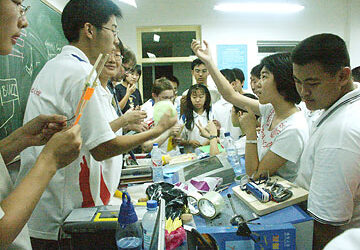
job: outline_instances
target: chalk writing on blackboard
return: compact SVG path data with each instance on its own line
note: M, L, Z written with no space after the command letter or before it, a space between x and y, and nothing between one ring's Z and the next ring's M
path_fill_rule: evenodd
M0 103L2 107L4 107L8 105L12 106L12 113L7 114L5 121L0 124L0 129L4 127L13 117L15 112L15 106L16 104L20 106L20 102L18 90L17 81L14 77L9 79L0 79Z

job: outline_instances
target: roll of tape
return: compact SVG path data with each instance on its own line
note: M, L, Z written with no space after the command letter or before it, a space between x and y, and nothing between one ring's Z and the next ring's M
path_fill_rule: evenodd
M211 219L215 218L223 209L225 205L225 203L223 197L218 193L214 191L209 191L211 192L206 193L203 197L199 199L198 203L198 207L200 212L202 216L206 218Z
M199 214L198 204L199 198L200 200L203 196L198 192L194 191L195 192L188 192L187 196L188 206L191 214L195 215Z

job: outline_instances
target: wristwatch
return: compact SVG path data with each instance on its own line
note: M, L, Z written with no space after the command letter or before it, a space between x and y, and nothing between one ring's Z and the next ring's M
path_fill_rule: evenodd
M217 136L211 135L210 134L209 140L216 138L217 138Z

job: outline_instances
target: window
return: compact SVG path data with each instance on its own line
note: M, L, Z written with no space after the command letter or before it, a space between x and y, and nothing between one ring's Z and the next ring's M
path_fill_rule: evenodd
M180 84L178 94L180 94L185 90L190 87L192 83L191 68L191 62L196 58L190 47L192 39L201 40L200 31L200 26L158 26L154 27L137 27L138 54L137 58L143 69L142 79L139 82L139 89L145 101L151 97L152 84L158 77L173 75L179 79Z

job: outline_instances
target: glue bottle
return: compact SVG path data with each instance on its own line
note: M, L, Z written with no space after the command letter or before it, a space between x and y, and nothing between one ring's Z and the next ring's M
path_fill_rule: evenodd
M118 250L128 249L133 250L141 250L143 241L142 236L142 228L135 211L129 195L126 191L122 196L122 202L119 213L117 227L115 237Z

